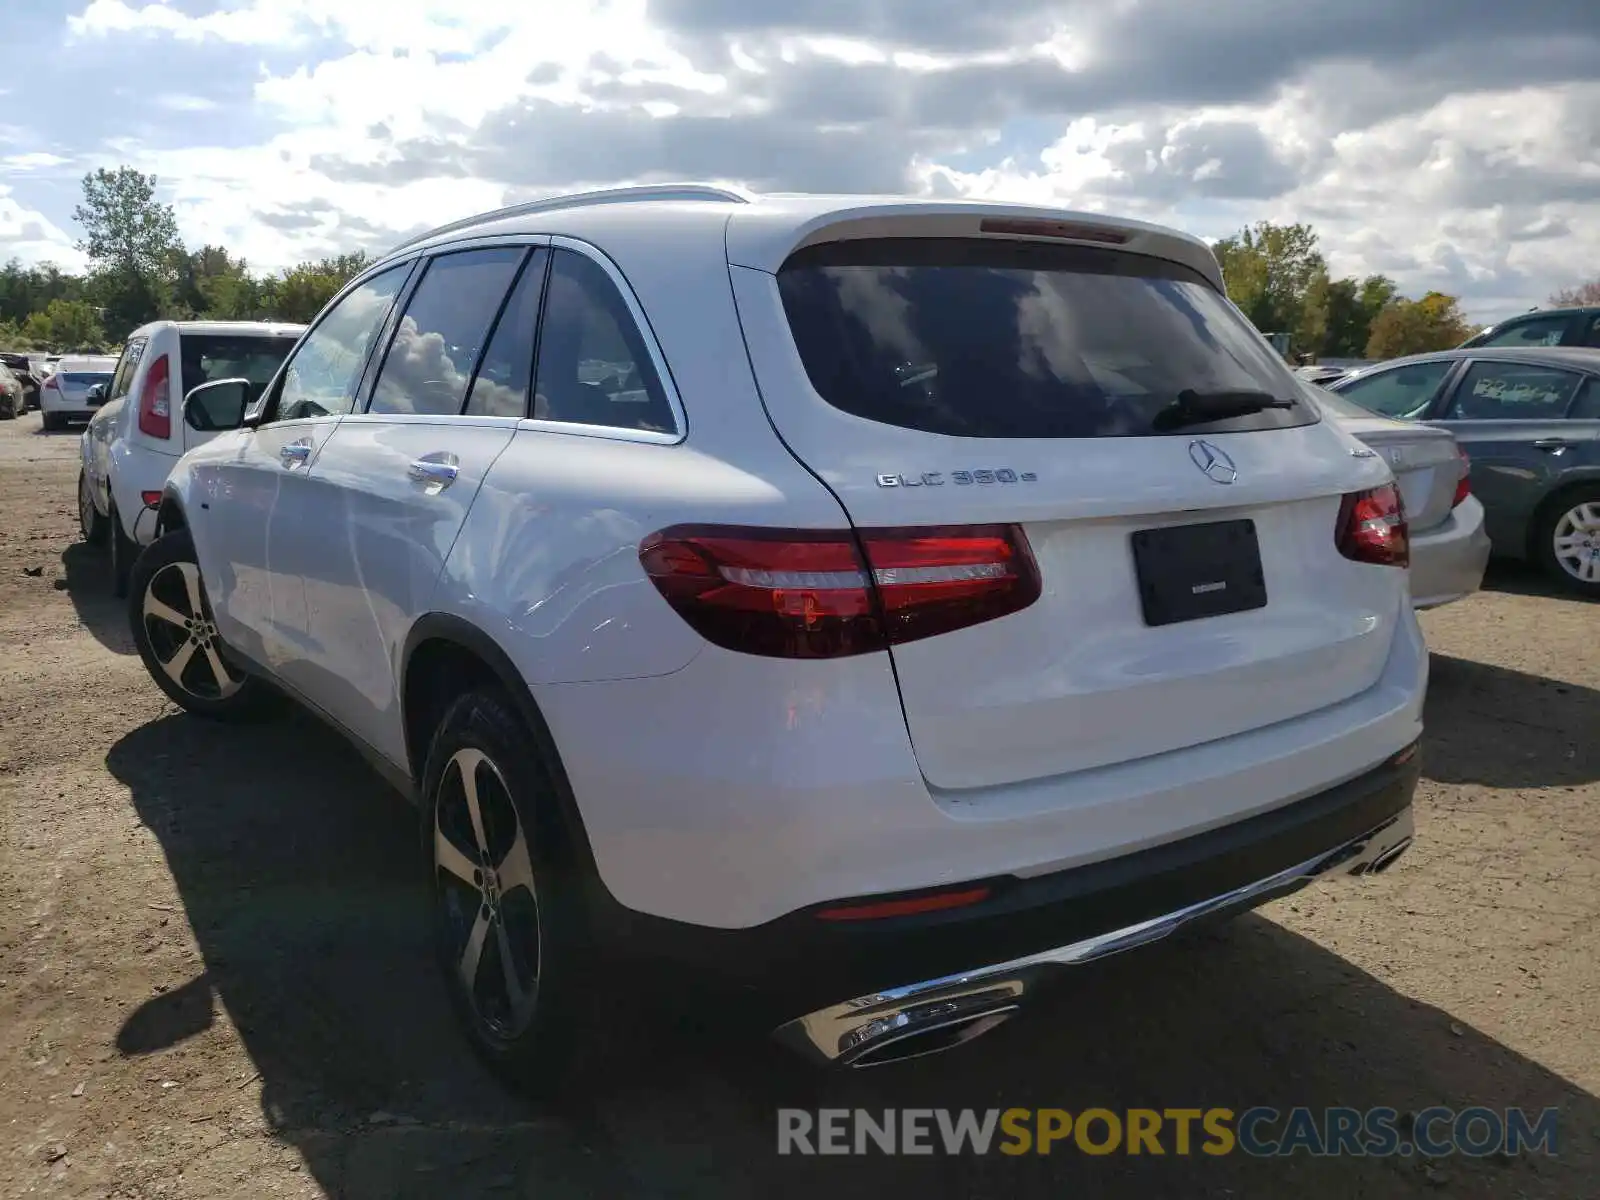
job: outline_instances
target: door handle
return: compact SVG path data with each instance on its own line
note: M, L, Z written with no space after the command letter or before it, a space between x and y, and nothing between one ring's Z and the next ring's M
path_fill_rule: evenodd
M281 464L287 469L291 469L305 465L308 461L313 447L309 438L287 444L280 448L279 455Z
M1532 445L1542 450L1558 452L1566 448L1569 444L1566 439L1559 437L1548 437L1534 440Z
M446 488L456 480L459 470L458 463L453 455L441 455L437 457L426 457L413 461L408 468L408 476L415 483L438 489Z

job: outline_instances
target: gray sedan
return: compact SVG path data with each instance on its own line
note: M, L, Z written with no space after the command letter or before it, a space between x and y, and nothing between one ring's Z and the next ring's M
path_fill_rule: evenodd
M1600 599L1600 350L1577 348L1516 349L1481 347L1456 349L1383 362L1331 383L1328 389L1374 413L1438 426L1453 433L1471 459L1471 489L1485 507L1487 531L1496 555L1533 561L1569 591Z
M1479 589L1490 552L1483 506L1470 493L1467 462L1454 437L1444 429L1379 416L1320 386L1312 390L1326 413L1389 463L1401 491L1410 533L1410 581L1414 607L1422 610L1465 598Z

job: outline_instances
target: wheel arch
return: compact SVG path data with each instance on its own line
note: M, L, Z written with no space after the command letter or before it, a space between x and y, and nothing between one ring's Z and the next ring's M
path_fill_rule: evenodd
M561 823L571 840L571 846L592 879L599 879L583 820L549 725L520 672L509 656L490 635L464 619L446 613L428 613L414 622L403 645L399 670L399 693L407 759L418 804L428 803L422 791L430 739L449 703L470 686L485 684L498 687L514 704L550 769Z
M188 527L187 518L182 501L175 491L169 488L165 490L157 510L157 518L155 536L159 537L174 530Z

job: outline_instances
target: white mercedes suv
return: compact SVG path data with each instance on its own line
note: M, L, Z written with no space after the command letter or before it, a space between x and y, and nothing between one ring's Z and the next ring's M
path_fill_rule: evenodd
M182 456L158 505L160 535L134 565L129 619L153 679L190 713L226 719L258 714L285 693L337 727L422 809L441 959L471 1041L509 1079L558 1079L604 964L654 962L745 995L780 1037L825 1062L866 1065L953 1045L998 1024L1052 971L1160 937L1191 920L1246 909L1323 876L1380 871L1409 845L1427 660L1407 588L1407 525L1389 468L1320 413L1270 346L1225 298L1217 263L1203 242L1147 223L1006 204L750 194L685 184L614 190L525 204L447 226L395 249L336 296L248 408L245 381L215 380L187 394L202 426L230 430Z

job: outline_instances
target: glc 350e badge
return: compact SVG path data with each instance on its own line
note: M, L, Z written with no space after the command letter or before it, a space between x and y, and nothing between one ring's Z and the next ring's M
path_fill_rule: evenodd
M959 486L1030 483L1037 482L1036 472L1019 472L1010 468L960 470L948 472L928 472L917 474L881 473L876 476L877 486L886 488L899 487L941 486L947 483Z

